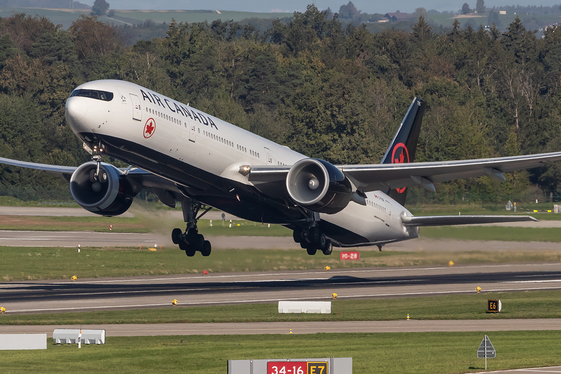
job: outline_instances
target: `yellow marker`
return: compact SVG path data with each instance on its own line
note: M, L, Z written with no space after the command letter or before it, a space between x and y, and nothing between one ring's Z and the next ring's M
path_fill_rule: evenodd
M178 301L179 300L175 299L172 301L172 305L176 306L177 304L178 306Z
M449 266L454 266L454 262L453 261L449 261Z
M72 282L73 281L76 281L77 279L77 278L75 275L71 277Z
M477 293L480 293L481 289L481 287L477 286L479 287L475 287L477 288L475 289Z
M157 251L157 248L151 247L150 246L149 251Z
M409 320L410 320L410 316L408 313L406 319Z
M331 297L334 299L338 298L337 297L337 294L336 293L332 293Z
M292 329L290 329L289 334L293 334Z
M4 307L0 307L0 313L3 314L5 313L6 309Z
M325 266L324 269L325 271L329 271L330 269L330 267L329 266Z

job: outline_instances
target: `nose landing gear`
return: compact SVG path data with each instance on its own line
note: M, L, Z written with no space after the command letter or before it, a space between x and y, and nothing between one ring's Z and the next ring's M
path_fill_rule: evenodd
M211 243L207 240L205 240L203 235L198 233L197 221L212 208L208 206L198 217L197 215L202 208L202 204L195 200L191 199L185 199L182 203L182 207L184 220L187 224L187 227L184 233L178 228L173 229L171 236L174 244L178 244L181 250L185 251L186 255L190 257L194 256L198 250L204 256L209 256L211 252Z

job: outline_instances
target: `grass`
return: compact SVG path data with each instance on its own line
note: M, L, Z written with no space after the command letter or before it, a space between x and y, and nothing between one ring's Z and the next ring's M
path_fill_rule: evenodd
M217 273L234 272L322 269L327 265L334 269L349 268L411 266L424 265L446 265L452 260L456 265L471 264L547 262L560 262L561 251L543 251L527 252L517 251L489 252L483 251L449 252L418 251L414 252L372 251L362 251L360 261L341 261L337 252L330 256L321 255L309 256L305 250L272 250L238 249L214 251L208 258L199 254L189 259L184 253L175 247L164 248L160 251L152 252L144 248L140 251L140 247L132 248L81 248L81 254L74 248L44 247L40 248L22 247L0 247L0 277L5 281L22 280L67 279L74 275L81 279L87 278L200 273L204 270Z
M79 205L73 201L67 202L53 202L27 201L23 201L11 196L0 196L0 206L28 207L79 207Z
M78 231L109 232L112 224L112 232L121 233L147 233L150 231L145 226L140 218L132 217L113 217L109 218L100 216L86 217L74 217L68 216L54 217L32 216L1 216L0 221L0 230L46 231Z
M35 351L4 351L0 357L0 366L6 373L27 373L41 368L41 373L78 372L82 373L105 372L134 373L179 372L202 374L223 373L227 371L227 359L255 359L353 357L353 374L384 373L460 373L484 370L484 359L476 359L476 351L486 332L469 332L464 333L364 333L342 334L222 336L167 336L145 337L107 337L107 344L100 346L83 346L78 350L76 346L56 345L49 339L48 349ZM488 335L497 352L497 358L488 360L489 370L556 365L561 362L560 331L524 331L520 332L493 332Z
M529 242L561 242L561 228L541 228L519 227L485 226L474 226L462 227L444 226L442 227L427 227L421 228L420 236L425 238L442 239L469 240L493 240L506 241Z
M458 215L459 212L463 215L529 215L533 216L539 220L561 220L561 214L548 213L547 211L549 210L553 211L553 207L554 203L540 203L536 204L532 203L524 204L519 203L516 214L512 211L506 211L502 203L498 205L499 209L497 210L483 208L480 203L475 203L470 205L465 204L461 205L459 204L455 205L447 204L443 205L439 204L423 205L406 205L406 208L415 215ZM532 212L538 209L538 213Z
M136 310L80 312L17 315L5 314L0 316L0 325L58 325L113 324L182 323L203 323L317 321L379 321L404 320L408 313L412 319L423 320L509 319L540 318L561 318L561 290L488 293L476 294L475 289L473 294L384 299L346 300L342 299L332 300L332 314L278 314L277 303L223 306L177 307L161 308ZM498 314L486 313L487 299L500 299L503 305L503 311Z

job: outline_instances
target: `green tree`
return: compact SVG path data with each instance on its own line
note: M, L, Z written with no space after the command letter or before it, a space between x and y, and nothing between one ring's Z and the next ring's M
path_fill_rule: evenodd
M351 1L346 5L341 5L340 9L338 14L340 19L353 20L357 20L360 16L360 12Z
M93 14L97 16L105 15L110 6L105 0L95 0L93 5L91 9Z
M465 15L466 14L472 13L471 12L471 10L468 4L466 3L464 3L461 10L461 13Z
M477 13L480 14L486 13L485 12L485 4L484 0L477 0L476 4L476 8L475 8Z

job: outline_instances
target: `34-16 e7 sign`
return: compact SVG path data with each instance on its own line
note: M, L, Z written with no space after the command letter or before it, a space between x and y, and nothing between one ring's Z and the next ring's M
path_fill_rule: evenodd
M290 362L285 361L281 362L267 362L267 374L328 374L328 362Z

